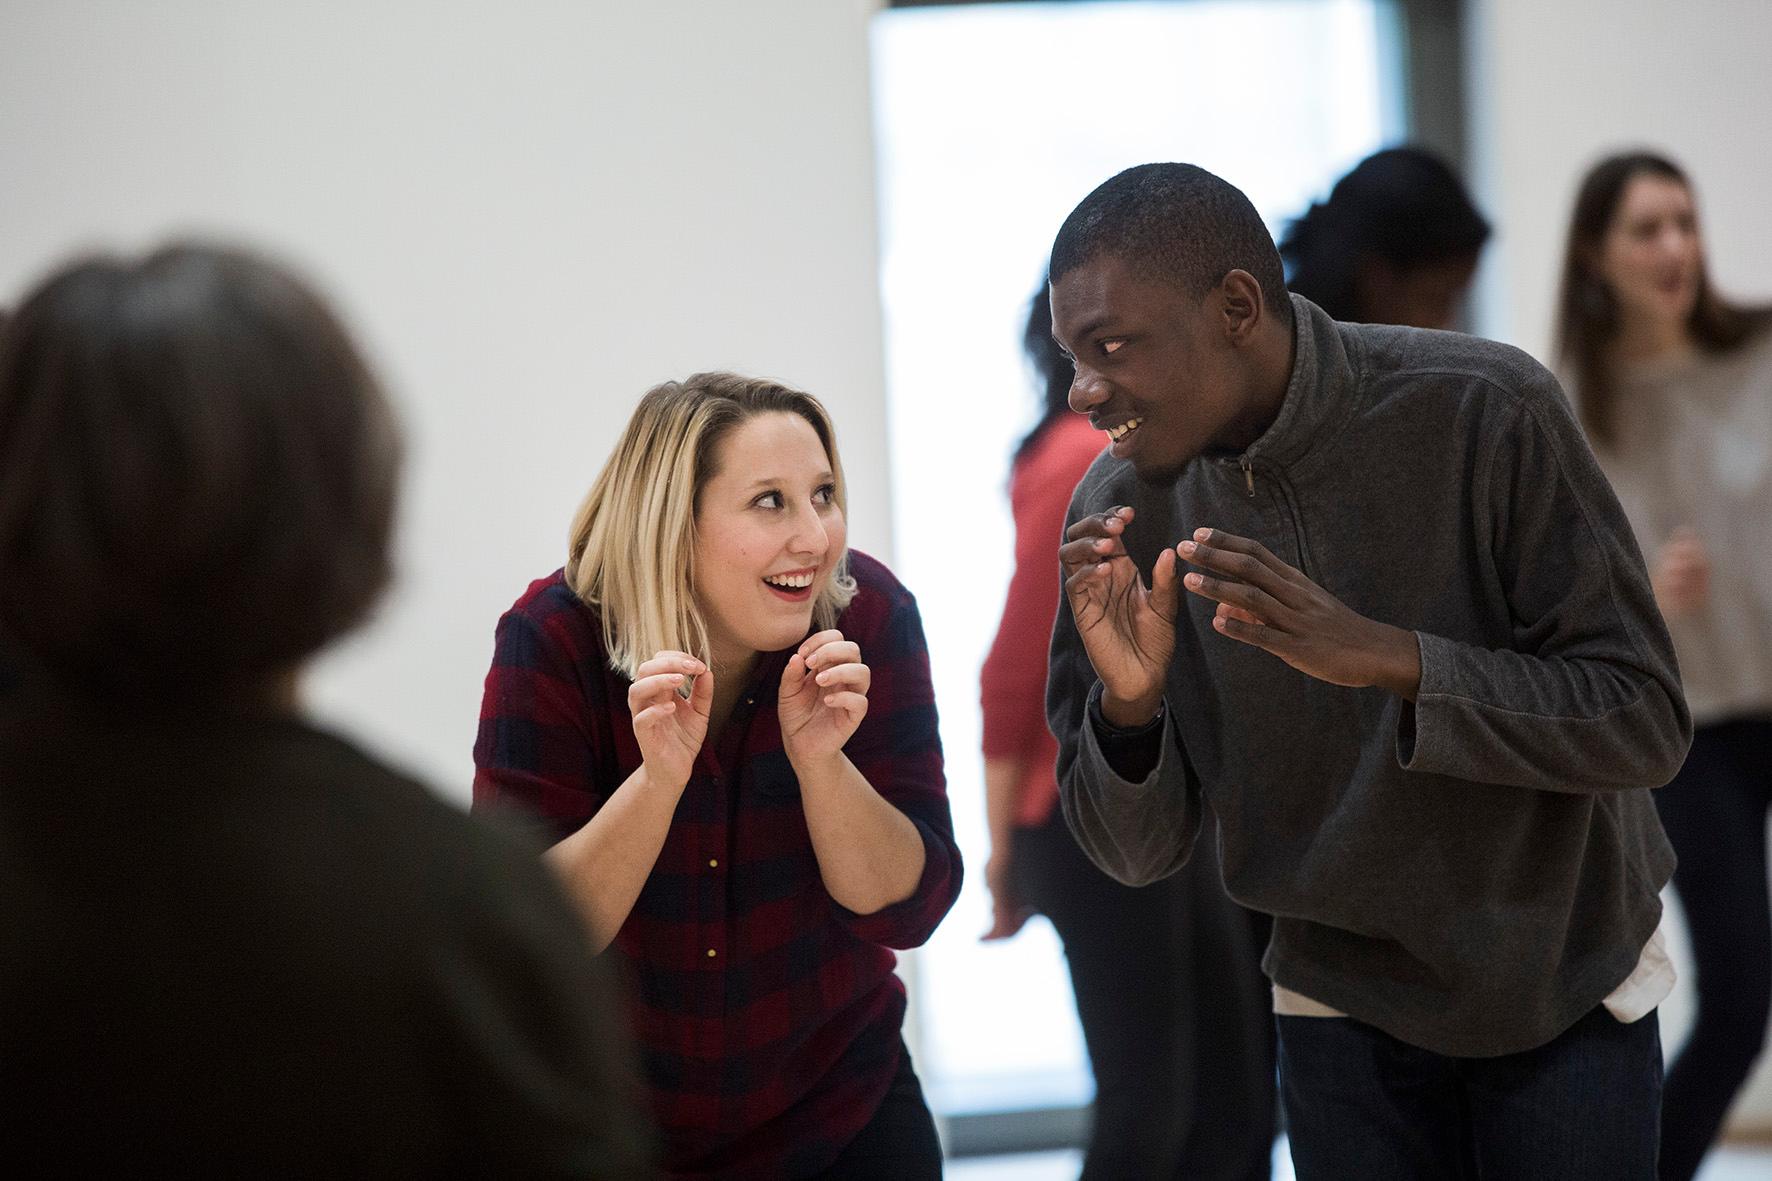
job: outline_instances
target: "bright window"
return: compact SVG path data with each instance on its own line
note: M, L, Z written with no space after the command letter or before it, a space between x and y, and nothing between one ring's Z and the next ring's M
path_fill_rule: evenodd
M931 650L956 827L968 867L966 890L916 968L922 1069L937 1111L956 1113L1086 1102L1091 1090L1057 937L1038 919L1010 944L980 945L989 909L981 877L986 854L977 679L1011 573L1012 531L1005 495L1007 456L1035 415L1035 393L1019 349L1023 312L1060 221L1090 189L1123 167L1155 160L1194 161L1239 185L1276 232L1363 155L1402 136L1393 7L1384 0L1194 0L1174 3L1044 3L897 9L875 18L873 46L897 571L918 593Z

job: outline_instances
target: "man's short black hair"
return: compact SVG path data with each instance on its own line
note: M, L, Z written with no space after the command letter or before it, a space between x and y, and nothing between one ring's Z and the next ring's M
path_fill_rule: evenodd
M1095 189L1068 215L1057 236L1051 253L1050 278L1054 283L1070 272L1103 256L1124 260L1138 275L1170 282L1197 298L1218 285L1231 270L1242 269L1252 275L1261 286L1264 304L1282 323L1291 324L1292 314L1279 254L1260 216L1243 192L1207 170L1186 163L1152 163L1124 170Z
M388 406L344 327L316 295L279 266L238 250L183 244L134 259L103 256L77 260L37 287L0 331L0 642L54 687L80 695L166 701L249 693L269 684L365 616L387 580L400 444Z

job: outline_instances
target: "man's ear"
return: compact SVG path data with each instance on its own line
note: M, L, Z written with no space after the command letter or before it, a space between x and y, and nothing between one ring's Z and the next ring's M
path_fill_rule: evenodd
M1233 345L1242 345L1248 342L1266 315L1262 288L1253 275L1243 269L1233 269L1226 274L1220 285L1222 317L1227 338Z

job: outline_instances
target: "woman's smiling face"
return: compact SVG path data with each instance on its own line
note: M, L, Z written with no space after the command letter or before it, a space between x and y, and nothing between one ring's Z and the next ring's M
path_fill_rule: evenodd
M696 508L695 595L708 626L714 664L739 665L755 653L779 651L797 644L810 630L814 606L846 551L846 522L835 500L835 476L823 445L809 420L791 412L771 412L753 416L732 429L716 446L713 473L699 491Z
M1692 194L1685 184L1671 178L1641 173L1629 181L1599 246L1598 271L1611 287L1627 320L1684 324L1698 299L1702 251Z

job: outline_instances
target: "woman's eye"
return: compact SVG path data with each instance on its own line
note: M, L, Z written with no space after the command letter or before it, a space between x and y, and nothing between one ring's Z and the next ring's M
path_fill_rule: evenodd
M833 484L822 485L815 493L814 498L816 503L829 505L834 502L835 489Z
M758 507L775 509L782 507L781 493L772 491L759 496L754 503Z

